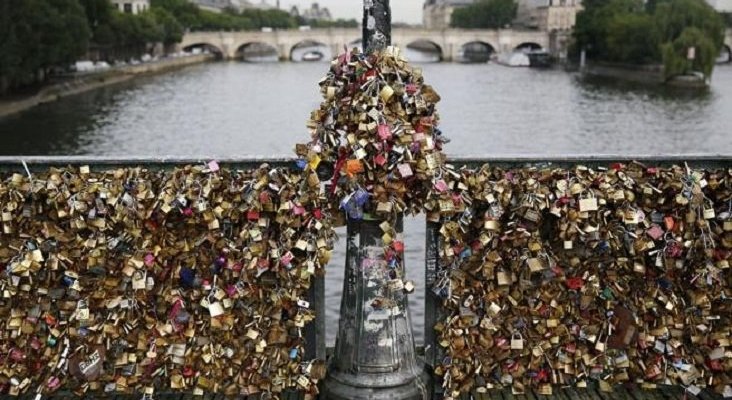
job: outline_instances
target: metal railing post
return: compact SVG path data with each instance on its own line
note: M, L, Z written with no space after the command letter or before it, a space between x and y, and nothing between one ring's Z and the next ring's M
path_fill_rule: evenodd
M362 47L365 53L384 48L391 45L391 13L389 0L364 0L364 8L362 28L363 29L362 40Z
M316 311L316 317L313 323L306 325L304 330L305 344L305 358L311 360L326 360L325 323L325 287L324 276L315 276L312 279L310 288L308 294L312 309Z
M437 322L442 320L444 312L441 305L441 298L432 290L437 280L440 267L439 262L440 236L441 223L427 221L426 225L425 270L425 304L424 331L425 361L427 365L433 369L444 355L444 351L439 345L436 337L434 328ZM442 398L441 381L438 376L433 376L432 399Z

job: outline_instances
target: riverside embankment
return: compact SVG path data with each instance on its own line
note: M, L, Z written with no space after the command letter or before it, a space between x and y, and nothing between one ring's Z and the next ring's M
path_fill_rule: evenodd
M107 86L125 82L140 76L159 74L172 71L189 66L213 60L215 56L211 54L200 54L182 57L161 59L162 60L134 65L129 65L111 68L105 71L78 75L62 82L49 85L32 95L16 98L0 99L0 118L21 112L42 104L56 101L62 98L76 95Z

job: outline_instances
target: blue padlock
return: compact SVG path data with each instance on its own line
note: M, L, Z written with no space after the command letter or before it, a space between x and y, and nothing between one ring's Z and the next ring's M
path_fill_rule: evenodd
M354 192L353 196L352 196L355 201L356 204L360 207L364 207L368 201L370 196L368 192L361 188L359 188Z
M468 247L466 247L460 254L460 258L463 259L465 259L471 256L472 256L472 250Z
M195 271L187 267L181 269L179 276L181 285L188 288L192 288L194 286L195 278Z
M67 275L64 275L62 278L62 284L66 287L71 287L74 283L77 280Z

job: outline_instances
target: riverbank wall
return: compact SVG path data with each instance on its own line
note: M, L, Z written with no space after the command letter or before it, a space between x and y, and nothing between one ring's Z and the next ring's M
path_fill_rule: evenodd
M664 69L662 65L632 65L615 63L599 62L588 62L581 70L583 74L590 76L618 79L646 84L662 84L665 82Z
M117 67L101 72L80 75L66 81L47 86L34 95L16 99L0 100L0 119L32 108L36 106L104 87L128 81L137 77L164 73L180 69L189 66L215 60L215 54L200 54L183 57L171 58L153 62Z
M630 82L652 85L662 85L674 88L695 90L708 88L710 84L710 80L706 78L700 73L694 73L686 75L680 75L667 79L663 65L638 65L598 62L587 63L581 72L587 76L624 80Z

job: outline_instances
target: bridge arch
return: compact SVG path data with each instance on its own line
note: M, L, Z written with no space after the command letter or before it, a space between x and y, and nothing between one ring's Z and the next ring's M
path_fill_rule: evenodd
M189 44L183 47L183 51L187 52L202 51L207 51L213 54L215 54L217 58L224 58L224 53L222 49L210 43L204 42Z
M479 40L474 40L472 41L461 44L455 61L469 63L486 63L495 52L496 54L496 47L488 42Z
M249 62L275 62L279 60L279 54L277 49L274 45L264 42L254 41L256 42L250 42L244 43L238 46L235 55L236 58Z
M722 63L732 63L732 44L730 44L724 43L722 46L722 50L719 58L718 61Z
M328 44L315 40L307 39L296 43L290 48L289 55L290 60L294 62L313 61L330 61L333 57L332 49Z
M405 47L408 52L408 57L410 61L421 62L441 62L444 58L443 48L437 43L428 39L417 39L408 43Z
M523 42L516 46L515 45L514 51L523 51L540 50L544 48L539 44L535 42Z

